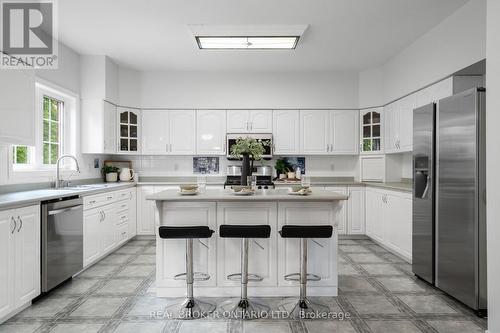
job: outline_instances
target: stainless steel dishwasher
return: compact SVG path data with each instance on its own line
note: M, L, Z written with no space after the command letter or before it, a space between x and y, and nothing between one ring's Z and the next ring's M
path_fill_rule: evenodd
M42 282L41 289L43 293L49 291L74 275L83 269L83 199L76 197L70 197L44 202L42 202L42 217L41 226L42 244L41 255L41 280Z

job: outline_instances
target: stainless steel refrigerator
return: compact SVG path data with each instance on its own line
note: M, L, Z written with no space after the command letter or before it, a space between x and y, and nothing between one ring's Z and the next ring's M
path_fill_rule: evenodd
M431 104L414 110L414 139L413 166L414 178L413 201L413 271L416 275L437 287L475 310L486 310L486 279L485 158L485 91L481 88L475 88L441 100L437 104Z

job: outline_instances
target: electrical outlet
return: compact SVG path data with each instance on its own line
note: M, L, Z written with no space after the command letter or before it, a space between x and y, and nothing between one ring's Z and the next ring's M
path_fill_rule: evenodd
M100 165L100 160L97 158L94 159L94 165L93 163L94 169L99 169Z

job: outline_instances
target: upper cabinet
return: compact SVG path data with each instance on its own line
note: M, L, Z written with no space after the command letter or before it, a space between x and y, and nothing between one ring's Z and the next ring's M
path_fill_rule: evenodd
M2 96L0 106L1 121L0 122L0 144L11 144L35 146L35 119L37 119L35 105L35 79L34 70L24 69L13 69L11 70L1 70L0 77L0 89Z
M183 155L194 155L196 150L195 140L196 124L196 120L195 111L191 110L174 110L170 111L164 110L142 110L142 154Z
M117 109L115 105L99 99L98 100L91 99L87 100L82 100L81 133L82 138L81 141L82 153L103 154L111 154L116 153L117 148L116 145L117 137L116 133L117 125Z
M118 88L119 84L118 75L118 67L109 57L101 55L84 55L80 57L81 89L81 97L83 100L90 99L100 99L105 100L114 104L119 104L118 95L119 97Z
M300 115L298 110L273 110L273 134L274 154L278 155L293 154L300 154Z
M354 110L300 110L300 153L305 154L316 154L320 155L331 154L345 154L353 155L358 154L358 128L358 111Z
M374 108L370 109L360 110L360 154L378 154L382 153L383 149L382 142L383 144L382 135L382 108ZM387 117L387 114L384 116Z
M196 112L196 122L197 126L196 131L196 150L197 154L214 155L225 155L226 153L225 143L226 133L226 110L200 110Z
M118 153L138 153L139 149L140 115L140 110L132 108L118 107L117 110L117 121L118 127L117 131L118 135L117 139L118 141L117 150L118 148Z
M272 110L227 110L227 133L272 133L273 127L272 121L273 117L273 113Z

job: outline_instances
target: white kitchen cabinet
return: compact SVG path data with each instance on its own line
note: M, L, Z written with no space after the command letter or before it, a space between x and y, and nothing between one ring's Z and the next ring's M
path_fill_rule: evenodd
M169 119L168 112L164 110L142 110L141 116L142 136L142 154L146 155L167 154L169 151L169 142L168 123Z
M137 233L137 192L135 187L130 189L129 188L128 194L129 192L128 207L128 238L130 238L134 237Z
M398 150L402 152L411 152L413 149L413 111L416 107L416 98L415 93L400 100L400 118L399 116L400 124L400 141L398 144Z
M412 197L411 193L374 188L367 188L366 193L366 234L379 243L409 261L411 261L412 255Z
M83 251L84 255L83 263L84 267L85 267L96 261L101 255L101 247L100 242L101 234L101 230L100 226L103 218L101 208L97 208L86 211L84 211L83 216L83 223L84 245Z
M163 110L142 110L142 154L148 154L155 155L159 154L168 155L191 155L195 154L195 136L196 124L195 111L191 110L175 110L171 111Z
M199 155L226 155L226 110L198 110L196 113L196 153Z
M322 110L300 110L300 151L302 154L323 155L327 154L329 146L330 122L330 111Z
M347 212L348 219L347 228L347 234L353 235L360 234L365 234L365 186L349 186L348 189Z
M227 133L272 133L273 128L272 125L273 114L272 110L227 110Z
M258 224L269 225L271 228L271 234L269 239L249 239L249 260L248 273L255 274L262 276L263 280L256 283L251 282L248 284L262 287L269 286L275 286L277 283L277 265L276 261L277 255L276 241L277 233L277 206L276 202L245 203L233 203L221 202L217 204L217 231L221 225L228 224L246 225L251 224ZM241 272L241 252L242 240L234 238L222 238L218 237L217 244L217 286L239 286L241 282L227 279L228 275Z
M196 122L195 110L176 110L168 112L169 116L168 128L169 138L169 145L170 147L169 154L174 155L194 155L196 148L195 142Z
M0 250L0 323L14 312L27 304L40 294L40 287L41 283L40 276L40 209L39 204L22 208L8 210L0 212Z
M398 102L394 102L384 107L384 127L385 149L385 153L394 153L398 152L398 144L400 141L400 106Z
M110 103L106 101L97 99L89 99L87 100L83 99L81 105L82 105L81 120L81 130L82 134L81 143L83 153L94 154L111 154L116 153L117 148L116 143L117 136L116 135L116 105Z
M107 205L102 208L103 218L101 222L101 233L100 235L102 244L101 245L101 253L107 253L111 251L117 243L116 232L115 233L116 227L116 209L114 205Z
M34 70L26 69L14 69L10 70L1 70L0 81L0 89L2 96L0 106L0 113L1 117L0 126L0 144L9 144L33 146L36 144L35 132L35 128L37 116L37 109L35 106L35 77Z
M369 154L379 154L383 152L383 143L384 145L383 131L382 133L383 127L382 118L384 114L383 108L373 108L369 109L360 110L360 131L359 129L360 137L360 153L364 155Z
M313 288L316 286L337 286L337 260L337 235L335 234L330 238L308 239L308 273L319 275L322 280L308 282L308 288ZM302 225L306 224L323 225L332 225L335 223L336 213L332 203L308 203L282 202L278 204L278 231L285 225ZM278 285L283 286L296 286L299 284L295 281L285 281L284 276L288 274L300 272L300 239L286 238L278 237Z
M330 112L330 146L329 153L339 154L352 155L358 154L358 132L359 114L357 110L335 110Z
M158 262L157 271L157 281L159 287L166 285L170 287L185 287L186 282L183 280L176 280L173 276L186 272L186 239L162 239L157 236L157 255L165 259ZM216 231L216 205L214 202L206 203L184 203L166 203L163 209L163 214L164 224L168 224L168 221L174 221L172 225L181 225L185 226L194 225L208 226L212 230ZM194 272L199 272L211 275L208 281L199 281L195 282L195 286L215 286L217 282L216 262L217 258L217 240L214 234L210 239L193 239L193 260Z
M139 109L124 107L117 107L117 152L127 154L136 154L139 152L140 144L140 118L140 111Z
M347 201L339 201L339 205L340 207L336 209L336 213L335 218L337 222L337 232L339 235L343 235L347 233L347 217L348 219L347 212ZM346 186L326 186L325 190L339 193L344 195L348 195L348 190Z
M273 110L273 135L274 153L275 155L298 154L300 153L300 112L297 110Z
M155 201L150 200L146 200L146 196L152 194L171 189L178 189L178 186L138 186L137 189L137 235L155 235L158 222L158 216Z

